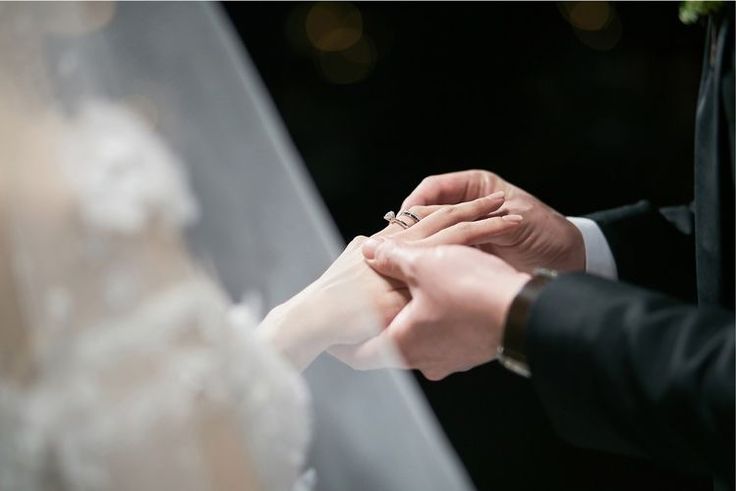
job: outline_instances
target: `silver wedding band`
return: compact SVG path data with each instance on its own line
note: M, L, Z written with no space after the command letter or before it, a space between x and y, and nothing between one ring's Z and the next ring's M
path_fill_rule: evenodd
M422 219L410 211L406 210L399 212L399 216L407 216L416 222L414 223L416 224Z

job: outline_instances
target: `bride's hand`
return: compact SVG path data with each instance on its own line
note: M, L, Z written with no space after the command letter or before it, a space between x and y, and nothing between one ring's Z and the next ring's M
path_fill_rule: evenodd
M274 309L263 322L260 332L299 368L304 368L323 351L332 346L337 346L331 352L338 357L349 356L349 349L343 346L355 345L373 337L379 329L385 327L409 300L408 291L404 285L380 275L367 266L361 252L361 245L368 237L359 236L352 241L320 278L290 300ZM454 205L412 207L409 211L422 220L406 229L397 223L391 224L375 235L394 237L407 242L422 240L429 244L473 244L484 238L508 231L522 220L517 214L495 217L488 216L500 208L505 200L502 192L468 202ZM405 215L399 218L411 225L414 220Z

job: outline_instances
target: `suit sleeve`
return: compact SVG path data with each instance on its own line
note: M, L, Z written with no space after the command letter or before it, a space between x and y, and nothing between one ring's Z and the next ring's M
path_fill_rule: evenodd
M734 481L734 312L714 308L697 308L651 291L579 273L560 276L546 286L532 306L527 326L526 347L534 385L556 429L563 437L580 446L648 457L695 471L707 472Z
M687 301L696 301L695 248L693 229L693 214L689 206L683 206L658 209L645 200L634 204L595 213L588 216L598 224L604 234L615 259L619 279L643 287L657 290Z

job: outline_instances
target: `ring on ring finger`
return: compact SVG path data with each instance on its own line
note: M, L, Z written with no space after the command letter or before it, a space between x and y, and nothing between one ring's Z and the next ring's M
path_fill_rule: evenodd
M411 225L396 217L395 213L392 211L390 211L385 214L383 218L391 224L397 224L403 228L404 230L408 229Z
M422 220L421 219L418 215L414 213L409 210L404 210L399 213L399 216L406 216L413 220L414 220L415 224L420 222Z

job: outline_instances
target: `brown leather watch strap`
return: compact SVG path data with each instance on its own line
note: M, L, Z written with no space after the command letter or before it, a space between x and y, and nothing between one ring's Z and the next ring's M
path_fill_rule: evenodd
M510 307L506 321L502 343L498 352L498 358L503 366L516 373L526 376L530 375L526 352L526 327L531 311L531 307L546 284L556 277L556 272L542 269L536 271L534 276L521 289L514 299Z

